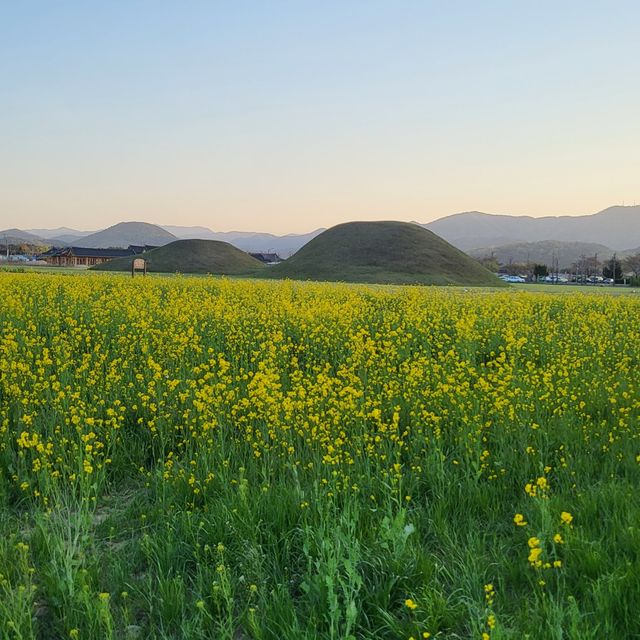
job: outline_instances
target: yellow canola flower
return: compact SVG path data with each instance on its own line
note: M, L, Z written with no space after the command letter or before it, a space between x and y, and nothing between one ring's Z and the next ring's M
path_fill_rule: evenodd
M571 525L573 518L572 514L569 512L564 511L560 514L560 518L562 523L567 525Z
M525 519L523 515L519 513L516 513L513 519L514 523L518 526L526 526L528 523Z
M0 458L11 463L0 474L22 501L51 509L54 498L69 490L101 501L101 488L131 472L136 483L168 498L173 508L195 515L214 508L217 499L232 492L240 515L256 497L280 496L281 478L296 479L295 517L304 523L342 504L382 511L387 498L411 519L418 503L426 508L431 466L454 485L467 477L499 497L501 489L516 486L529 505L513 515L510 536L538 522L535 509L553 490L560 504L571 505L571 496L590 491L576 458L592 455L607 473L636 473L639 459L635 421L640 405L640 385L632 367L640 359L639 296L553 295L513 291L467 291L430 287L395 287L171 277L125 278L97 274L71 275L0 272ZM569 545L575 515L564 510L541 541L528 535L527 553L534 566L564 567L550 545ZM221 576L231 572L232 559L233 549L218 558ZM547 430L556 429L558 446L548 448ZM155 520L151 513L138 521L144 529ZM403 605L412 610L420 606L409 597ZM495 591L485 590L485 606Z
M538 547L534 548L532 548L530 552L528 557L528 561L533 565L539 566L540 561L539 558L542 553L542 549Z

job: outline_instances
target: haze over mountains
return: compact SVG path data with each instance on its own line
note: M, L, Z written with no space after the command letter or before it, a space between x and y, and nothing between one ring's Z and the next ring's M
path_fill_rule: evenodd
M34 244L46 244L46 242L40 237L35 234L15 228L10 229L6 229L0 232L0 240L2 243L17 244L23 243Z
M204 227L163 226L163 228L181 239L192 239L196 238L216 240L230 243L234 246L248 252L265 252L276 253L285 259L297 251L309 241L324 231L326 229L321 228L305 234L290 234L279 236L270 233L248 232L216 232Z
M293 254L310 240L320 234L325 229L319 229L303 234L289 234L281 236L269 233L251 232L215 232L206 227L198 226L155 225L141 222L124 222L97 232L79 231L64 227L53 229L32 229L25 231L14 229L0 231L0 241L4 242L6 234L8 242L15 244L24 243L61 246L79 246L93 248L103 248L126 247L132 244L162 246L177 239L205 239L226 242L246 252L265 252L276 253L284 258Z
M35 235L45 239L58 238L67 235L75 238L89 236L97 231L82 231L66 227L59 227L54 229L29 229L28 231Z
M429 223L420 225L435 233L456 247L477 257L493 254L501 262L521 262L527 260L548 263L555 255L567 266L581 256L598 254L602 260L615 251L621 253L637 250L640 246L640 206L614 206L595 214L579 216L542 217L499 215L476 212L469 212L450 215ZM288 257L325 230L321 228L308 233L282 235L254 232L216 232L207 227L170 225L162 226L137 222L124 222L97 232L81 231L67 228L0 231L0 242L19 242L53 244L58 246L73 245L95 248L125 247L131 244L161 246L178 239L207 239L227 242L244 251L277 253L284 258Z
M445 217L424 225L462 250L499 246L512 243L545 241L550 240L572 242L599 243L617 251L628 250L640 246L640 206L614 206L592 215L547 217L535 218L528 216L515 216L488 214L479 212L460 213Z
M161 246L174 241L178 238L157 225L140 222L123 222L82 238L81 242L83 247L94 248L102 248L125 247L129 245L144 245Z

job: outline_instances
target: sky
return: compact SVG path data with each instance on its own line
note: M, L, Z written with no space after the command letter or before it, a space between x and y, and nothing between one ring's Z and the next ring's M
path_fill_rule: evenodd
M640 202L640 1L542 0L535 2L476 0L379 2L375 0L342 2L112 0L108 2L0 0L0 227L98 229L126 220L274 233L302 232L350 220L390 219L426 222L453 213L470 210L539 216L593 213L614 204Z

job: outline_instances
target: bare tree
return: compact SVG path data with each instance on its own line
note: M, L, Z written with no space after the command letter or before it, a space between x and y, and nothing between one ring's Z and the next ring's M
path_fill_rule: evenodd
M627 256L623 261L623 266L625 271L632 272L635 278L640 277L640 250L634 254Z
M475 259L480 263L480 264L490 271L495 272L499 271L499 264L494 255L486 255Z

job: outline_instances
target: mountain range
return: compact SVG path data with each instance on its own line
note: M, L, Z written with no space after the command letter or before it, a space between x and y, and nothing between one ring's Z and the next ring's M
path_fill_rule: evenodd
M79 240L84 248L105 248L126 247L130 245L141 245L162 246L178 239L175 235L156 225L142 222L123 222L84 237Z
M46 245L50 243L41 237L31 232L24 231L16 228L11 228L0 231L0 242L3 244L19 244Z
M596 243L604 245L615 251L634 249L640 245L640 206L613 206L595 214L578 216L541 217L500 215L477 212L460 213L441 218L424 226L462 250L466 251L483 247L493 247L522 242L554 241Z
M303 234L288 234L281 236L269 233L249 232L215 232L204 226L180 226L170 225L162 226L139 222L123 222L98 232L80 231L63 227L55 229L30 229L26 231L15 229L0 231L0 242L4 243L6 239L11 244L21 244L65 246L73 245L91 248L102 248L125 247L132 245L143 245L162 246L178 239L205 239L226 242L246 252L263 252L276 253L284 258L293 254L310 240L320 234L325 229L319 229Z
M208 239L226 242L238 248L248 252L261 252L276 253L285 259L297 251L315 237L326 229L321 228L305 234L290 234L279 236L268 233L246 232L214 232L204 227L190 227L167 226L162 227L181 239Z
M592 215L535 217L489 214L475 211L455 214L421 225L467 253L479 257L493 255L502 262L519 262L527 260L548 263L554 256L567 266L581 256L598 254L603 259L614 252L627 253L640 249L640 206L613 206ZM309 233L281 235L255 232L216 232L207 227L197 226L192 227L172 225L162 226L138 222L124 222L96 232L83 231L67 228L0 231L0 242L4 243L6 235L8 243L52 244L56 246L75 245L94 248L125 247L131 244L161 246L178 239L207 239L227 242L244 251L277 253L284 258L289 257L325 229L318 229Z
M76 238L90 235L96 231L82 231L66 227L59 227L54 229L28 229L29 232L41 238L47 239L58 238L68 235Z

